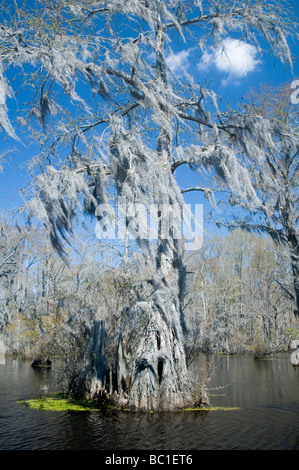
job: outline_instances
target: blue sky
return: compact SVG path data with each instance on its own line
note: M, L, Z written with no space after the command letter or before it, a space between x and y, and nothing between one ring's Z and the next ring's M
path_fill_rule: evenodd
M238 41L234 38L229 36L225 39L226 56L219 50L209 47L202 56L198 48L191 44L186 44L179 49L175 46L168 56L168 64L175 74L180 74L187 71L194 80L205 80L210 89L214 90L218 97L222 98L223 105L230 102L233 106L242 102L243 98L251 87L258 89L261 84L268 83L274 86L288 82L291 83L294 79L299 77L298 60L294 60L294 68L293 72L272 56L260 56L254 46ZM20 189L25 187L29 181L25 165L35 154L39 146L28 145L22 136L22 142L13 141L12 139L4 140L4 133L0 133L0 156L10 150L1 161L3 169L0 175L0 210L16 208L22 201L19 195ZM188 169L180 168L177 172L179 185L189 187L198 184L198 177ZM199 202L203 204L204 200L201 193L187 193L186 202L192 203ZM16 110L16 100L12 97L7 103L11 118ZM299 51L298 44L292 46L293 56L297 56Z
M294 57L293 70L288 66L283 65L277 58L270 54L260 55L255 47L235 38L229 37L224 41L227 54L223 54L222 49L208 48L200 59L198 59L198 51L192 47L183 49L168 56L168 65L177 74L183 73L183 70L187 70L193 78L204 78L213 90L224 107L229 103L234 107L243 104L250 89L258 90L261 85L269 83L273 87L287 83L291 84L295 79L299 77L298 60L299 51L298 44L292 45L291 50ZM181 187L189 187L200 185L198 175L190 173L185 167L180 167L178 174L178 181ZM197 192L185 193L185 201L192 204L199 202L204 204L204 214L211 209L204 197L203 193Z

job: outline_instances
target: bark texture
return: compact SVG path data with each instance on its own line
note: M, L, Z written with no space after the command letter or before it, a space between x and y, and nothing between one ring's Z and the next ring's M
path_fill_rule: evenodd
M186 364L184 347L182 339L182 333L177 312L172 311L172 315L166 313L156 304L152 301L142 301L135 304L126 314L127 323L125 334L122 335L121 352L119 356L118 383L120 389L119 402L122 406L126 406L133 410L171 410L184 407L191 402L190 385ZM174 308L170 305L169 310Z
M105 352L106 338L105 322L101 320L99 321L95 320L87 333L87 338L86 346L81 365L78 365L78 369L75 370L69 385L69 394L76 397L83 397L93 399L99 398L106 394L106 386L107 360Z

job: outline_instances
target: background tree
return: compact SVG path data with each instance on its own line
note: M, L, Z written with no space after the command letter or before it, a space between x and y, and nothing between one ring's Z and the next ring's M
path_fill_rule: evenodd
M293 303L286 291L280 287L276 281L283 282L287 289L291 289L293 280L290 260L285 257L283 247L276 246L272 240L253 233L249 234L239 229L233 231L223 238L213 237L206 241L202 249L189 255L186 260L187 272L187 292L185 304L185 313L190 332L187 343L189 360L193 360L198 352L236 354L256 352L257 347L263 346L263 354L277 349L288 349L290 342L289 328L296 328L293 312Z
M15 304L20 311L22 307L22 300L20 295L21 285L17 277L17 274L21 269L23 261L23 249L26 238L26 235L15 226L11 226L11 220L8 214L2 214L0 222L0 290L1 294L0 309L0 334L9 322L11 317L11 305Z
M98 204L109 202L111 187L130 204L140 203L149 208L152 203L159 207L157 243L150 243L143 224L137 221L134 212L125 221L144 252L148 277L139 299L123 312L123 323L116 356L117 366L116 389L121 404L134 409L172 409L186 406L191 400L191 386L187 371L183 337L185 327L183 308L185 273L182 255L182 240L173 237L173 226L166 235L162 229L162 204L176 208L178 219L182 215L183 199L175 177L175 169L184 164L200 169L213 166L231 188L247 200L256 200L256 194L247 171L238 163L237 156L242 146L247 150L252 139L259 139L263 129L249 115L245 125L239 116L222 115L210 108L210 100L214 101L213 91L170 73L166 59L174 39L183 43L195 37L203 52L209 43L225 47L224 40L229 31L234 31L242 39L262 46L265 39L280 59L292 64L286 37L293 27L288 3L252 1L248 3L223 1L162 1L112 0L97 2L90 0L36 2L35 8L20 9L12 8L5 11L0 32L1 46L0 86L2 99L0 121L3 129L13 138L17 132L8 117L6 99L12 92L12 74L17 68L23 85L32 93L28 101L28 113L19 123L29 126L43 148L32 169L34 178L27 206L33 215L41 219L48 231L53 245L63 255L62 242L72 232L74 219L85 212L94 214ZM90 362L91 374L98 376L94 368L100 367L101 375L96 387L91 388L84 370L82 391L98 394L107 387L103 345L96 342L101 349L98 365ZM128 380L123 381L122 370ZM195 137L190 145L190 135ZM265 137L270 135L267 127Z
M243 198L238 196L232 192L229 198L230 203L234 206L241 206L245 211L245 216L234 216L232 221L228 223L229 227L241 227L245 230L268 234L279 244L285 247L290 258L293 276L293 289L287 288L282 281L281 286L288 290L288 294L295 304L294 314L298 318L299 306L299 232L298 224L299 216L299 166L298 111L291 101L291 88L288 84L275 89L265 84L259 92L252 90L242 110L240 109L236 118L240 123L239 133L244 133L249 126L259 127L260 131L256 138L252 132L252 139L240 149L244 164L247 169L255 191L256 199L249 202Z

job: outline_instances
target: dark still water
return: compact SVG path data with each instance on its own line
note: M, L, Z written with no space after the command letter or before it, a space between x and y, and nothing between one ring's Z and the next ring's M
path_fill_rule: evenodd
M205 412L156 413L151 414L111 412L107 413L93 412L66 412L31 410L17 401L38 397L41 385L46 384L51 392L56 389L57 378L55 366L50 370L33 370L29 362L13 359L6 359L5 364L0 364L0 450L173 450L299 450L299 368L295 368L291 365L289 353L275 354L265 361L254 361L252 357L217 357L213 359L212 376L209 386L212 405L224 407L240 407L238 410L221 410ZM203 355L192 368L202 374L205 368L206 359Z

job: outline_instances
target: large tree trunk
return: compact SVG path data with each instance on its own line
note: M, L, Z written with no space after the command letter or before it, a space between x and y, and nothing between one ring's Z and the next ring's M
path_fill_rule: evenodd
M295 300L295 308L294 313L296 321L298 321L299 319L299 242L298 237L293 237L293 242L291 246L290 252L291 256L291 263L293 276Z
M115 359L110 366L104 350L106 335L104 323L95 321L92 327L84 358L84 365L81 373L72 384L71 393L94 399L108 398L121 408L127 408L131 410L150 411L162 410L167 411L183 408L196 402L191 393L191 383L187 369L182 326L180 319L180 314L175 300L170 298L168 290L161 288L156 291L153 299L136 302L131 308L125 309L122 315L122 324L118 344L115 350Z
M124 390L125 394L123 404L131 409L146 410L171 410L184 407L192 402L191 391L191 383L187 371L184 341L184 324L181 305L183 284L185 274L178 247L173 240L161 240L156 261L158 277L152 283L153 293L150 300L141 300L126 312L122 334L122 354L118 356L126 359L126 363L130 362L130 368L125 370L126 377L121 373L118 378L119 387L126 382L127 386Z
M171 410L184 407L191 402L190 385L186 364L181 328L178 321L178 315L174 311L173 306L169 305L168 312L153 302L139 301L128 312L129 325L134 325L133 330L128 329L122 344L122 358L130 359L130 367L122 370L119 365L118 387L120 387L119 404L134 410ZM172 318L169 317L172 312Z
M119 340L114 349L114 360L107 360L105 350L106 331L103 322L95 322L90 334L85 356L85 364L79 382L81 391L90 398L101 399L105 396L113 400L117 407L143 411L171 410L180 409L195 403L192 391L192 386L187 369L184 342L184 324L182 310L182 295L185 273L179 250L179 244L172 240L161 240L156 259L156 278L149 280L151 295L146 291L144 297L122 312Z

